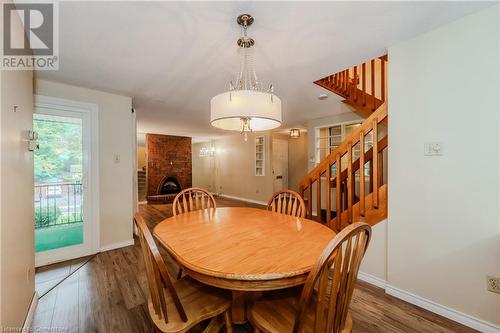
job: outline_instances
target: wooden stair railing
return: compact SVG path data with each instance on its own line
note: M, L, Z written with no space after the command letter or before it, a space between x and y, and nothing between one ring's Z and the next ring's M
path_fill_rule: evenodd
M386 55L380 57L323 78L316 81L314 83L346 99L343 102L353 107L355 111L365 118L368 117L386 101L387 93L386 66L388 58Z
M315 218L321 223L322 219L321 212L326 209L326 224L334 230L340 230L353 222L364 221L371 224L379 222L387 216L387 184L384 184L383 169L383 152L388 146L388 135L380 135L379 126L382 122L387 124L387 105L384 103L374 112L333 151L305 177L300 181L300 193L307 202L307 213L309 218ZM365 140L368 135L371 135L373 143L371 149L366 149ZM335 217L332 219L332 193L335 189ZM359 158L353 160L353 153L356 146L359 151ZM313 216L313 200L315 196L316 216ZM359 194L355 195L356 183L359 183ZM365 175L365 171L369 171L369 176ZM322 205L324 197L326 204ZM315 184L316 190L312 191ZM355 178L358 171L358 179Z

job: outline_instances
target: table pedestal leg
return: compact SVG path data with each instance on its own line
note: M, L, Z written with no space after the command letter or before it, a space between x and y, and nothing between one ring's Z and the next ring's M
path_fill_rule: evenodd
M254 300L259 298L262 296L262 292L233 291L232 292L232 309L231 307L232 315L232 322L235 324L245 324L248 320L246 314L247 307L250 300Z

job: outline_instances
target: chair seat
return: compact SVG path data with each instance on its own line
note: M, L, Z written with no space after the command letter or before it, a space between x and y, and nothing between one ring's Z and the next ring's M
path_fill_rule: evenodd
M253 303L248 312L248 316L253 326L266 333L292 333L293 327L298 311L300 298L300 294L296 292L288 292L286 293L272 293ZM311 308L307 315L299 333L314 333L315 314L313 309ZM348 312L345 326L342 333L347 333L351 331L352 325L352 318Z
M187 322L183 322L175 309L175 306L170 296L166 294L167 304L168 322L158 316L155 312L151 299L148 300L148 306L151 318L158 328L163 332L173 333L189 331L193 326L202 321L220 315L229 309L231 305L231 296L229 292L204 285L187 276L174 282L174 287L185 310L188 320Z

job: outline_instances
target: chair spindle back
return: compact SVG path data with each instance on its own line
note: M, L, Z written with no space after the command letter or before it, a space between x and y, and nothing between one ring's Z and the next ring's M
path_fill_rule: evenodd
M303 322L309 306L314 300L316 308L314 333L337 333L342 331L346 322L349 307L361 262L370 240L371 234L371 228L367 223L357 222L343 229L326 247L307 278L301 297L298 315L294 326L293 333L298 333ZM313 297L317 285L317 296Z

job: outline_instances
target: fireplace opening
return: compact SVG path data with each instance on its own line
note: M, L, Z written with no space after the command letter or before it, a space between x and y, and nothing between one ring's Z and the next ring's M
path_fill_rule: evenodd
M172 194L177 193L181 191L181 186L177 178L173 177L165 177L161 183L158 189L158 194L161 195Z

